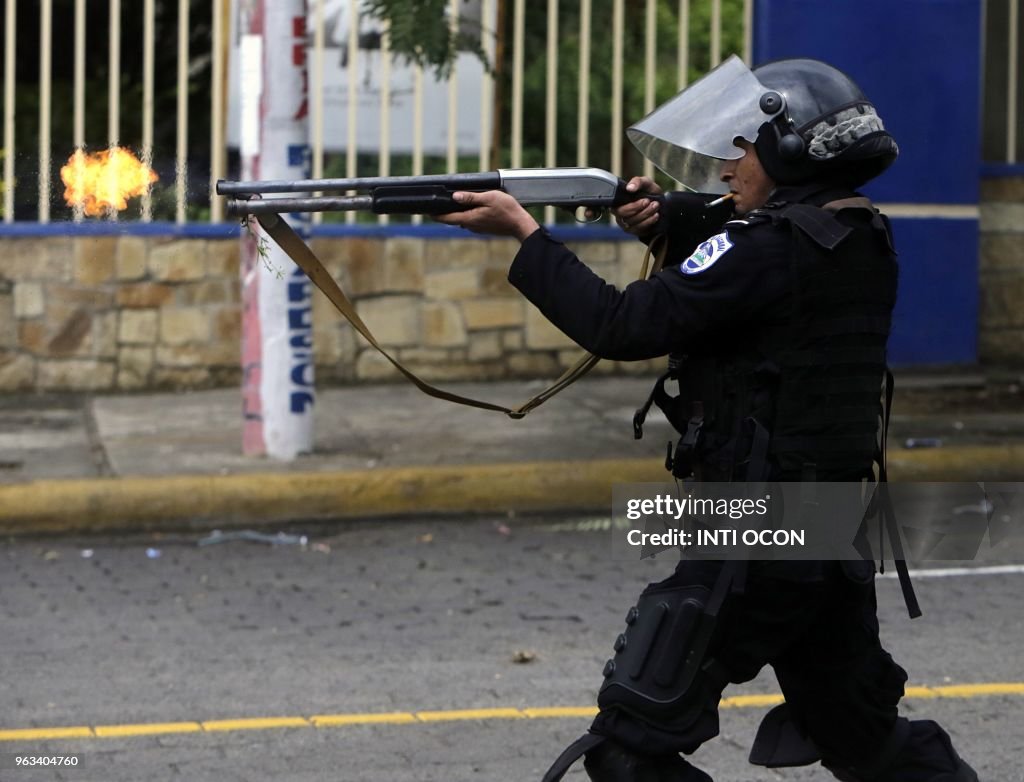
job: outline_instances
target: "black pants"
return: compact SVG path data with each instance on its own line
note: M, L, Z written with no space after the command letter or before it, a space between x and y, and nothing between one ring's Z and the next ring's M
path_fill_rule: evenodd
M891 742L907 674L880 645L873 577L852 581L837 562L795 562L791 563L750 563L744 591L729 596L704 657L715 659L732 683L748 682L767 664L773 667L795 723L818 747L824 762L833 770L864 768L865 759L879 757ZM720 686L704 690L705 708L691 725L658 726L614 708L601 711L591 729L640 754L690 753L718 732L717 704L722 691ZM896 757L879 779L926 780L955 767L956 760L944 734L934 723L912 723L913 730ZM647 589L698 585L713 586L721 564L683 560L670 578Z

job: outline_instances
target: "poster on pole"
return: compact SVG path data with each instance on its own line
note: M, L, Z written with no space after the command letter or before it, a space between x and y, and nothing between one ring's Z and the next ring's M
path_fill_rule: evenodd
M383 93L389 96L390 121L389 148L392 153L407 154L413 151L416 132L421 134L424 154L444 155L448 146L448 117L449 85L430 70L423 72L423 105L431 109L424 111L420 124L415 123L414 91L415 69L393 54L389 70L382 67L381 41L384 28L380 20L357 12L355 20L357 48L350 51L350 0L308 0L305 42L307 61L311 62L318 3L323 3L324 38L322 108L324 128L324 149L329 152L346 152L350 100L349 69L356 70L356 145L359 152L376 153L381 151L381 106ZM477 153L481 143L481 92L486 70L475 53L460 52L453 67L457 77L456 146L464 154ZM229 59L229 106L227 136L229 146L239 147L242 141L240 114L243 81L237 77L240 66L242 40L239 16L246 0L235 0L232 43ZM466 0L460 4L460 29L464 35L481 36L481 0ZM382 74L390 72L388 91L382 90ZM493 19L485 28L493 30Z
M274 242L268 241L253 221L242 237L242 269L243 453L288 460L313 449L314 385L311 284L304 274ZM243 179L301 179L309 176L308 113L305 36L306 26L305 0L241 0L239 7L239 141ZM308 233L308 216L286 214L285 218L300 234Z

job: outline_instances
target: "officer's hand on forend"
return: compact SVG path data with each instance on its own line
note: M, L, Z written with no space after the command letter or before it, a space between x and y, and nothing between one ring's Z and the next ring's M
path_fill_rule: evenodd
M641 198L635 201L620 206L612 210L616 217L617 224L626 232L643 239L647 238L652 235L659 220L659 200ZM626 186L626 191L655 195L661 195L665 191L648 177L639 176L631 178Z
M499 236L511 236L523 241L540 227L538 223L519 203L514 197L500 190L479 192L460 191L453 194L453 198L461 206L463 211L433 216L439 222L464 228L474 232Z

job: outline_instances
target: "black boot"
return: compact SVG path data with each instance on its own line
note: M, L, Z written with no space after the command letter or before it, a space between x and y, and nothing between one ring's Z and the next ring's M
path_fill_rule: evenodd
M712 778L686 761L677 754L663 755L638 755L611 741L606 741L586 753L584 766L592 782L713 782Z

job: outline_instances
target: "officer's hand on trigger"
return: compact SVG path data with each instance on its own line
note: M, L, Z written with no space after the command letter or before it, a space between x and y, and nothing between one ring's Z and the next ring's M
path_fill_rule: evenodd
M612 210L618 224L624 231L642 239L646 239L652 234L659 219L659 201L651 199L641 198L635 201L620 206ZM626 191L656 195L660 195L665 191L651 179L644 176L639 176L631 178L626 186Z

